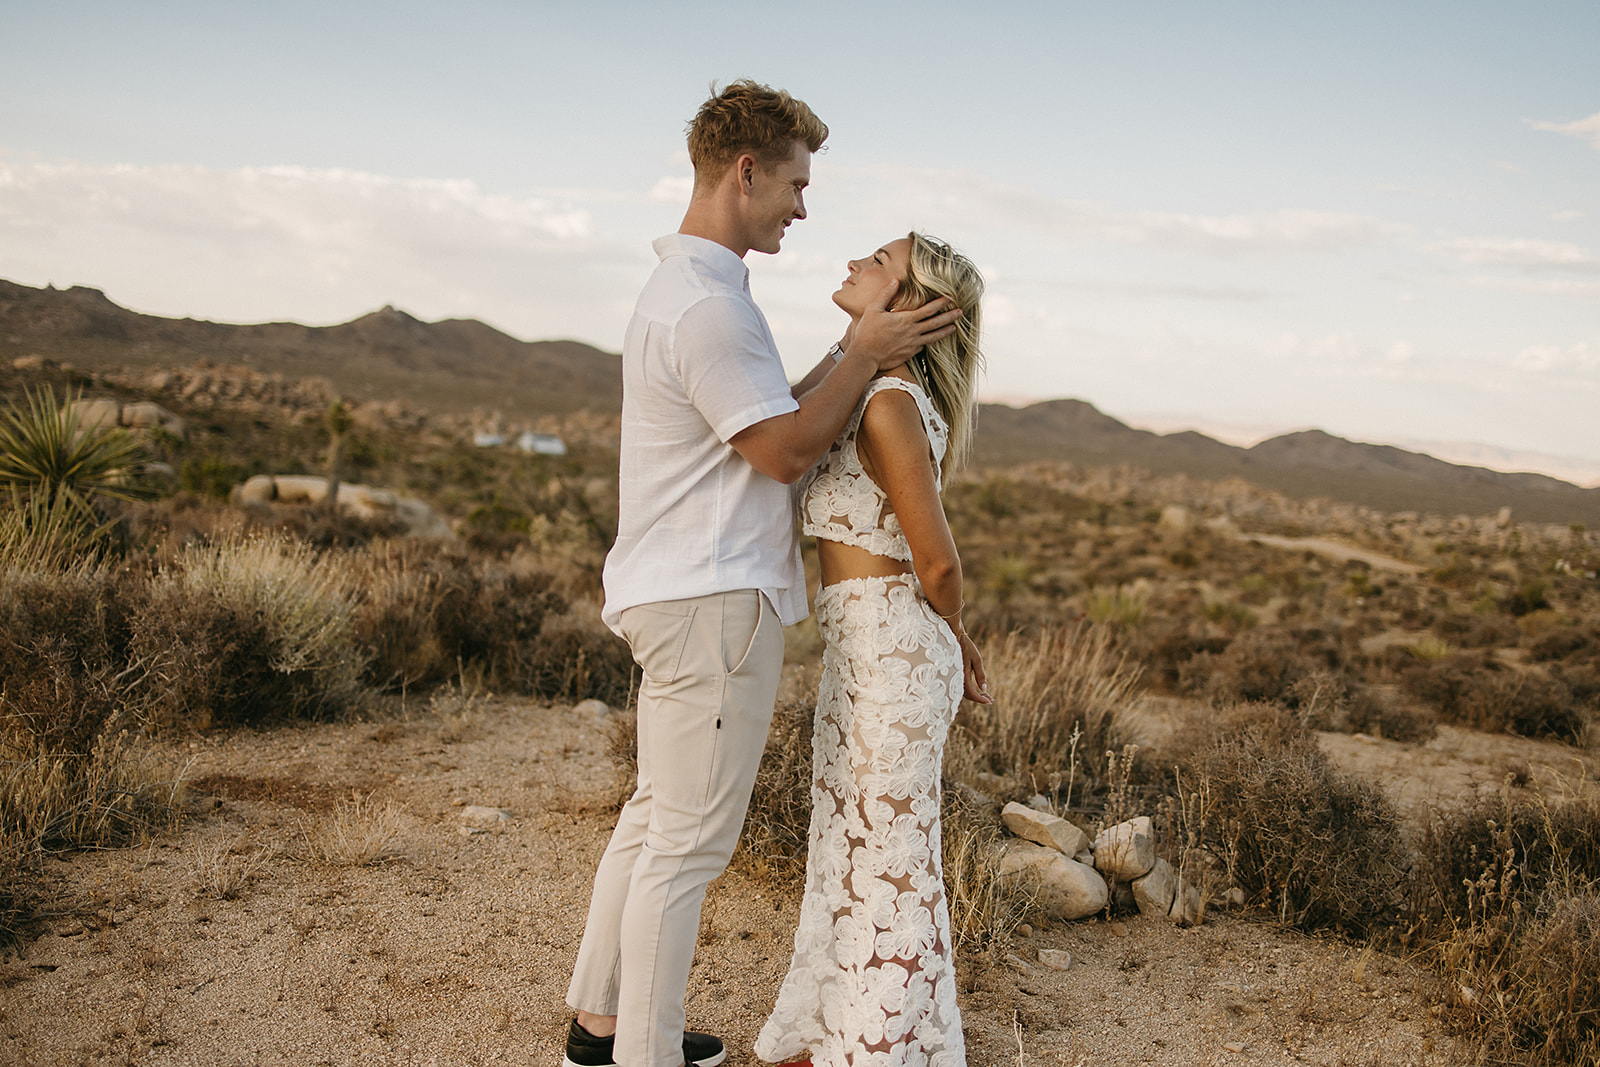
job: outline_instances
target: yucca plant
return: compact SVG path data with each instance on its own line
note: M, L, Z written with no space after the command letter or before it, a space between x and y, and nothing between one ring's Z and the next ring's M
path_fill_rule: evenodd
M135 478L145 458L142 443L122 427L99 425L84 427L80 422L75 395L59 400L51 389L28 390L21 405L14 402L0 416L0 492L7 498L8 512L4 517L4 545L7 556L36 552L39 546L72 547L94 542L107 526L95 503L107 499L133 500L146 496Z

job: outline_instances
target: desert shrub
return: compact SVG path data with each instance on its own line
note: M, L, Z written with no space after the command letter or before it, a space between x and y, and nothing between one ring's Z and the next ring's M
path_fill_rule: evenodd
M304 543L264 537L252 537L185 549L176 565L157 574L131 621L131 648L144 670L133 691L134 704L148 723L198 728L273 719L331 716L356 706L363 695L362 674L366 659L351 622L355 599L350 570L340 558L319 554Z
M1198 622L1177 618L1158 616L1128 640L1129 653L1144 666L1147 678L1167 691L1181 691L1185 689L1186 669L1198 655L1213 656L1227 648L1231 638Z
M1337 676L1341 695L1349 693L1351 687L1337 669L1341 656L1328 634L1314 627L1298 631L1258 630L1239 634L1221 653L1196 655L1180 674L1180 685L1217 702L1228 703L1269 701L1295 707L1319 685ZM1311 678L1314 686L1308 689L1304 680Z
M393 541L376 545L362 559L362 592L354 620L357 637L371 655L366 676L370 685L390 689L437 683L470 668L499 688L554 698L598 698L614 705L627 702L634 668L626 644L598 623L598 611L588 604L574 611L553 587L555 579L542 571L525 569L518 560L502 560L445 546Z
M1117 586L1113 588L1099 588L1089 591L1085 597L1085 611L1090 621L1098 625L1107 625L1124 629L1135 629L1142 623L1149 605L1149 592L1136 586Z
M1521 617L1549 606L1547 596L1549 589L1548 580L1541 576L1533 576L1520 579L1502 603L1503 609L1513 616Z
M1593 796L1556 805L1537 796L1528 799L1500 793L1461 810L1434 815L1425 825L1416 846L1417 858L1412 877L1413 909L1430 926L1467 916L1471 899L1470 888L1493 862L1509 862L1514 886L1511 891L1522 909L1531 909L1541 897L1553 891L1567 891L1578 885L1600 883L1600 801Z
M1297 712L1301 721L1312 729L1371 734L1391 740L1412 743L1430 740L1437 732L1436 722L1428 712L1381 695L1370 687L1354 682L1341 672L1322 668L1316 668L1295 681L1288 691L1286 705Z
M1600 1064L1600 815L1600 804L1593 795L1555 807L1541 798L1520 801L1503 794L1462 811L1435 817L1424 830L1411 883L1412 906L1428 957L1452 988L1455 1019L1479 1047L1484 1061L1540 1065Z
M1335 771L1313 736L1293 712L1273 705L1249 704L1220 709L1216 720L1194 725L1174 739L1172 755L1186 782L1197 783L1211 805L1204 820L1204 846L1230 862L1232 879L1251 898L1275 911L1281 920L1305 929L1336 928L1355 935L1369 931L1392 915L1407 862L1396 813L1377 786Z
M1564 676L1538 668L1519 669L1504 668L1482 653L1459 653L1444 659L1410 666L1402 675L1401 684L1408 693L1433 707L1442 720L1482 730L1509 732L1529 737L1547 736L1573 741L1581 739L1592 710L1567 684Z
M1501 616L1489 615L1451 613L1438 616L1433 623L1433 632L1444 640L1468 649L1487 648L1517 643L1520 636L1515 623Z
M580 609L546 617L536 640L516 647L502 675L521 691L552 699L580 700L594 697L616 707L628 704L636 682L634 661L629 647L599 621L599 612L590 604Z
M1582 625L1567 625L1554 627L1539 635L1528 647L1529 658L1538 662L1568 659L1583 659L1600 660L1600 624L1592 621Z
M1132 741L1124 713L1135 700L1140 671L1116 645L1114 636L1107 628L1081 624L1040 629L1034 633L1012 632L986 660L992 704L966 705L954 728L970 748L974 765L980 770L1017 779L1032 791L1054 793L1065 785L1076 768L1084 771L1089 785L1105 779L1107 754Z

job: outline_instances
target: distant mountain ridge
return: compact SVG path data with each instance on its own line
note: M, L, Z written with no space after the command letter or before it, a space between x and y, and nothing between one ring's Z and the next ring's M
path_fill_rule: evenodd
M982 466L1003 467L1036 460L1060 460L1086 465L1133 464L1160 474L1180 474L1212 480L1237 478L1296 497L1323 496L1392 512L1491 514L1507 506L1519 520L1600 524L1600 489L1585 489L1543 474L1502 472L1451 463L1397 447L1353 442L1316 430L1284 434L1243 449L1189 430L1163 435L1130 427L1079 400L1054 400L1019 408L986 404L980 412L974 460Z
M34 353L88 370L185 365L204 359L220 365L239 364L290 378L325 377L349 400L403 400L429 411L464 411L477 407L536 414L620 410L620 357L576 341L523 342L476 320L443 320L428 324L390 306L342 324L318 328L289 322L239 325L145 315L124 309L92 288L38 289L0 280L0 354L9 359Z
M208 359L216 364L242 364L291 379L324 376L350 400L398 400L440 414L492 408L520 418L582 410L617 412L621 403L621 357L576 341L523 342L474 319L424 322L390 306L336 326L312 327L288 322L240 325L152 316L123 309L94 288L34 288L0 279L0 359L39 354L86 371L185 365ZM988 403L980 413L974 464L992 468L1036 461L1064 461L1093 466L1133 464L1153 472L1215 480L1238 478L1299 498L1322 496L1390 511L1489 514L1509 505L1519 520L1600 524L1600 492L1539 474L1502 472L1451 463L1394 446L1362 444L1314 430L1285 434L1243 449L1190 430L1163 435L1128 426L1081 400L1061 399L1018 408Z

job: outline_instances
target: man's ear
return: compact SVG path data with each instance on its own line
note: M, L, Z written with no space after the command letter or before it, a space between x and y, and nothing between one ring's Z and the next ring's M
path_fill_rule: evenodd
M747 194L753 191L753 182L754 174L760 163L752 153L742 153L736 159L734 164L741 193Z

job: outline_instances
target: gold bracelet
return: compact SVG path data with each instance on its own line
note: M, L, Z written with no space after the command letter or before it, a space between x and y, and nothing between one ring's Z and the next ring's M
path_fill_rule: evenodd
M960 615L964 609L965 605L963 599L956 609L949 614L935 612L940 618L948 621L955 617Z

